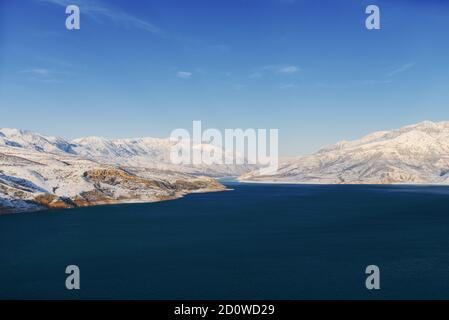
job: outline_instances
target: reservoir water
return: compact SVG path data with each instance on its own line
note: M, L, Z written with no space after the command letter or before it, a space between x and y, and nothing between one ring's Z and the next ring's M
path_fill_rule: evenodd
M364 299L449 298L449 188L436 186L390 186L346 185L328 186L230 183L231 191L190 195L178 200L144 204L129 204L0 216L0 299L307 299ZM66 265L79 265L81 276L81 290L65 289ZM380 290L367 290L365 286L365 267L376 264L380 269Z

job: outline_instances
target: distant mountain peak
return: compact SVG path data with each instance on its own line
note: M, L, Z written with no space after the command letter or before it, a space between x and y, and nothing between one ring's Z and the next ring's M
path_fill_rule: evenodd
M350 141L341 141L335 144L320 149L317 153L299 158L281 165L276 175L268 176L261 176L256 172L243 175L240 179L251 181L268 181L302 183L357 183L370 183L377 184L402 183L449 184L449 126L449 122L439 122L425 121L420 123L389 131L380 131L367 135L361 139Z
M51 136L47 136L36 133L31 131L11 128L2 128L0 131L0 145L27 149L41 152L54 153L66 153L73 154L74 152L71 147L70 143L62 138Z

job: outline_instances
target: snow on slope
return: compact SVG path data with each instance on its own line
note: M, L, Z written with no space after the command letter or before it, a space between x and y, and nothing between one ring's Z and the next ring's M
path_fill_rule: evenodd
M64 153L75 154L70 143L61 138L49 136L45 136L34 132L16 129L5 128L0 130L0 146L9 146L23 148L42 152L53 153Z
M78 154L91 159L100 159L105 162L137 167L156 168L160 170L166 170L179 171L194 174L213 176L237 176L254 169L254 166L244 165L176 165L171 163L170 156L170 152L175 143L169 139L148 138L126 139L108 139L97 137L87 137L73 140L74 150ZM216 146L209 144L193 144L193 150L212 150L217 154L224 159L233 159L232 154Z
M175 165L171 163L170 156L170 151L174 143L170 139L148 138L126 139L109 139L98 137L88 137L76 139L70 142L60 138L42 135L37 133L15 129L0 129L0 146L9 146L47 153L78 155L94 161L99 161L111 164L118 164L128 166L133 166L185 172L197 175L220 176L237 176L255 169L255 166L245 165ZM195 144L192 149L213 150L225 159L232 159L233 157L231 153L210 144Z
M149 169L126 168L110 165L62 152L49 153L10 146L0 146L0 213L31 211L47 208L66 208L102 204L129 202L149 202L176 198L191 192L219 191L225 188L213 179L206 177L197 177L185 174Z
M354 141L342 141L330 146L325 147L314 154L302 157L282 163L277 173L270 176L259 176L257 171L242 175L239 180L252 181L331 184L340 183L361 183L384 184L398 183L425 184L449 184L449 122L434 123L427 121L418 124L405 127L397 130L376 132Z

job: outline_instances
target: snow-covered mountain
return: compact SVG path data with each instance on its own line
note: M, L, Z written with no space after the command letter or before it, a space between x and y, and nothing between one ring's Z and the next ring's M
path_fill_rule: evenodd
M246 165L174 165L170 159L170 151L175 142L169 139L151 138L121 139L108 139L100 137L88 137L76 139L72 141L68 141L62 138L42 135L28 131L13 129L0 129L0 146L9 146L41 152L61 154L67 154L80 156L92 160L112 164L117 164L127 166L151 168L162 170L169 170L188 173L197 175L220 176L238 176L254 169L254 166ZM192 149L213 149L213 151L225 158L233 158L232 154L216 146L209 144L194 144Z
M46 208L67 208L103 204L131 202L149 202L176 198L192 192L204 192L225 190L223 186L214 179L207 177L192 176L187 174L153 169L115 166L87 159L57 150L53 153L32 150L15 146L0 146L0 214L4 213L40 210Z
M342 141L326 147L311 155L301 157L282 163L276 174L269 176L260 176L257 171L242 175L239 179L247 181L303 183L338 184L362 183L371 184L392 184L396 183L415 184L449 184L449 122L436 123L427 121L415 125L407 126L397 130L376 132L354 141Z
M164 139L154 138L120 139L108 139L97 137L87 137L85 138L76 139L71 142L74 151L79 155L92 159L100 159L105 162L137 167L154 168L161 170L170 170L183 172L197 175L218 176L238 176L254 169L254 166L244 165L174 165L170 159L170 152L175 143L168 138ZM225 159L228 158L233 158L232 154L221 148L210 144L192 144L192 150L211 150Z
M54 153L64 153L75 154L73 149L71 143L61 138L43 135L29 131L16 129L4 128L0 130L0 146L9 146L37 151L41 152Z
M235 168L203 168L176 166L171 165L169 155L172 144L168 139L157 139L153 138L108 140L101 138L84 138L69 142L64 139L16 129L0 129L0 213L39 210L45 208L63 208L112 203L135 202L147 202L177 198L187 193L225 190L223 186L214 179L201 175L207 172L213 174L236 173Z

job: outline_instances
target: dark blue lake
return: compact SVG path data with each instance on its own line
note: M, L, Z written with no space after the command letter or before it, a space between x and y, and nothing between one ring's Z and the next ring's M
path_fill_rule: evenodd
M324 186L245 184L229 183L233 191L204 194L194 194L178 200L146 204L117 205L0 216L0 298L125 299L317 299L449 298L449 187L377 186ZM65 267L72 264L79 265L81 272L81 291L65 289ZM379 266L381 290L368 291L365 287L365 267L372 264Z

